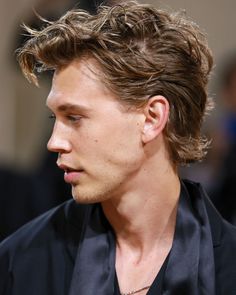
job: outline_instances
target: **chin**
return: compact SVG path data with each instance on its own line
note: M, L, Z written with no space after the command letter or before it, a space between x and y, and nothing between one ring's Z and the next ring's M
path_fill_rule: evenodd
M84 204L88 204L99 203L107 200L108 198L109 200L110 193L108 197L108 195L107 192L103 191L93 190L85 190L79 189L75 187L72 187L72 194L73 198L77 203Z
M75 201L78 203L86 204L99 203L106 201L110 199L114 196L118 194L118 192L120 192L122 186L125 182L125 178L126 176L118 174L119 175L109 174L111 175L107 175L101 179L94 181L87 181L82 182L72 185L72 195Z

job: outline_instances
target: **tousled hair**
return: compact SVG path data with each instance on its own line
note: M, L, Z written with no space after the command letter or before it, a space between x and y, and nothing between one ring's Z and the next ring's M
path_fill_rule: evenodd
M27 78L37 84L37 72L50 69L54 70L69 65L73 60L86 57L95 59L101 70L101 80L112 93L129 104L139 107L144 105L151 96L158 95L164 95L170 104L170 111L169 118L164 131L171 158L175 164L184 164L200 160L205 155L208 141L201 136L201 127L204 116L210 105L206 90L209 74L212 67L213 60L205 38L196 25L181 14L168 13L149 6L132 1L128 1L114 6L101 6L96 15L92 15L82 10L72 10L68 12L58 20L53 22L45 22L45 26L40 30L34 30L26 28L31 37L18 52L18 59L23 72Z

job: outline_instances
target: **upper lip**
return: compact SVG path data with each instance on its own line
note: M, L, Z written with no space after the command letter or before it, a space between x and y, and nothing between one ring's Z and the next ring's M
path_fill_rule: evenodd
M76 169L67 165L59 163L57 163L57 165L58 167L66 172L77 171L82 171L82 169L78 168L80 169Z

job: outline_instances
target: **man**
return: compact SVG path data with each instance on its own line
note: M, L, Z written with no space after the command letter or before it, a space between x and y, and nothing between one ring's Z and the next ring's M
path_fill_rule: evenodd
M58 153L58 166L65 171L65 181L71 184L74 201L67 202L29 223L2 244L0 248L0 269L1 273L0 294L59 294L79 295L144 294L193 295L236 294L235 280L236 276L235 259L236 241L235 229L222 220L210 203L200 185L178 179L178 165L199 160L204 156L207 143L200 135L201 124L209 102L206 93L207 80L212 64L212 57L204 38L195 25L179 16L160 11L150 6L129 1L113 7L101 7L97 15L92 16L80 10L70 11L58 21L50 23L39 32L28 29L32 36L19 53L19 62L27 78L37 83L36 72L47 69L55 70L47 105L52 111L51 118L55 119L54 129L48 144L49 150Z

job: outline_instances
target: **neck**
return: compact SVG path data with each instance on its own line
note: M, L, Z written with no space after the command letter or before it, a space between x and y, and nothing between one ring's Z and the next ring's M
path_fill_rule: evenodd
M117 246L122 252L129 253L136 253L135 255L141 259L144 255L157 247L165 248L166 244L171 245L173 239L178 201L180 192L180 182L177 174L171 165L165 163L159 164L157 170L149 169L142 169L142 173L140 173L124 192L123 194L110 199L102 204L103 210L115 233L117 242ZM152 171L152 173L148 173L145 171Z

